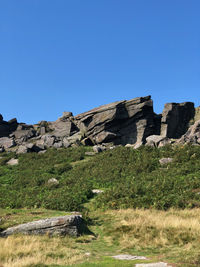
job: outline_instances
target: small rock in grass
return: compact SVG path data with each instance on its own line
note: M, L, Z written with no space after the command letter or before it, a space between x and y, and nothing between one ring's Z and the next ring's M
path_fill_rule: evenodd
M86 150L85 155L89 156L93 156L97 153L93 152L87 151Z
M163 165L170 163L173 161L173 158L163 158L159 160L160 164Z
M103 193L105 191L97 189L93 189L92 192L92 193L97 194Z
M103 151L103 150L101 146L95 145L94 147L93 145L93 150L95 153L99 153Z
M168 263L161 262L157 262L159 263L155 263L141 264L136 264L135 267L171 267L173 266L166 264Z
M12 165L17 165L19 163L18 159L15 159L14 158L10 159L7 163L9 165L14 166Z
M86 252L85 254L86 256L90 256L92 254L90 252Z
M42 150L37 153L39 154L43 154L47 152L47 150Z
M135 256L126 254L122 254L120 255L112 256L113 258L121 260L147 260L147 258L143 256Z
M50 178L52 179L49 179L47 183L49 187L50 186L58 186L59 185L59 181L55 178Z

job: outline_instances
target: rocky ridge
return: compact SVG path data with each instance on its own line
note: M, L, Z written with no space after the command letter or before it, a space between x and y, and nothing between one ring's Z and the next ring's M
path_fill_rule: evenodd
M41 121L34 125L28 125L24 123L18 123L16 118L9 121L4 121L2 115L0 115L0 152L7 151L16 151L17 153L36 152L44 151L50 147L58 148L82 145L99 145L103 147L119 145L129 145L136 148L143 144L154 146L162 146L173 142L182 143L187 143L200 144L200 121L195 122L198 117L199 111L198 107L195 113L194 103L190 102L178 103L166 103L162 114L156 114L153 110L153 102L150 95L145 97L140 97L129 100L118 101L110 104L104 105L99 107L75 116L70 112L64 112L62 117L53 122ZM192 120L195 124L191 126Z

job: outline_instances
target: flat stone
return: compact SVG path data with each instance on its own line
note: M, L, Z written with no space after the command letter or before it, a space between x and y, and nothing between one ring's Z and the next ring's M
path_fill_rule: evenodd
M52 235L65 235L78 236L80 233L82 224L84 222L81 215L67 215L65 216L64 216L49 218L31 222L12 227L9 228L0 233L0 237L6 237L13 234L17 234L19 233L28 235L32 234L37 235L42 235L47 234L51 236Z
M147 258L143 256L136 256L125 254L119 254L121 255L112 256L113 258L121 260L147 260Z
M7 163L9 165L13 166L14 165L18 165L19 162L18 159L15 159L14 158L10 159Z
M94 189L93 188L92 193L97 194L103 193L105 191L98 189Z
M159 160L159 163L162 165L164 165L172 162L173 160L173 158L163 158Z
M94 152L87 151L86 150L85 155L89 156L93 156L97 154Z
M136 264L135 267L171 267L173 266L166 264L168 263L161 262L157 262L159 263L152 263L144 264L146 263L140 264Z

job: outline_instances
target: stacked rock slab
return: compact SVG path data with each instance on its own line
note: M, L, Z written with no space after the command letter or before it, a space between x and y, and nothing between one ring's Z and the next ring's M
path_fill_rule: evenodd
M11 134L16 129L18 124L16 119L13 119L9 121L8 122L3 120L3 116L0 113L0 137L8 137L10 133Z
M158 115L153 112L153 103L150 96L140 97L129 100L118 101L110 104L104 105L81 114L74 117L71 112L64 112L62 117L57 120L52 122L42 121L34 125L28 125L24 123L18 123L15 118L7 122L3 120L2 114L0 117L0 152L7 150L17 151L17 153L38 152L49 147L59 148L63 147L67 147L75 145L97 145L101 144L120 145L131 145L136 148L145 143L155 146L162 146L172 142L170 138L178 139L187 131L190 120L194 118L195 111L194 104L190 102L180 103L170 103L166 104L162 114Z
M148 135L154 134L155 129L153 105L150 95L146 97L140 97L127 101L120 101L99 107L89 111L76 116L75 118L75 122L77 126L80 130L83 137L90 139L92 143L97 144L112 142L115 144L121 144L123 145L128 144L143 143Z

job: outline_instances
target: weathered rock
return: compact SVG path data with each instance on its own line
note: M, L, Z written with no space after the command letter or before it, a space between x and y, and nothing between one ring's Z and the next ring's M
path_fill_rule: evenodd
M47 152L47 150L42 150L37 153L39 154L43 154Z
M45 234L52 235L65 235L78 236L81 232L81 228L83 224L83 220L81 216L79 215L67 215L65 216L57 217L45 219L27 223L12 227L9 228L0 233L1 238L2 237L6 237L13 234L19 234L17 233L25 234L30 235L28 234L41 235Z
M18 124L16 119L11 119L11 120L7 122L3 120L3 116L1 114L0 117L0 137L8 137L12 132L16 130Z
M62 141L54 143L53 147L56 148L61 148L63 145Z
M44 150L44 146L41 145L41 147L39 143L38 145L36 141L36 144L30 143L25 143L22 145L18 146L18 149L16 151L17 154L22 154L30 152L38 152L42 150Z
M158 262L156 263L148 263L136 264L135 267L172 267L172 266L167 264L167 263L162 262Z
M28 148L26 145L20 145L17 150L16 153L19 154L23 154L27 153L29 149Z
M70 143L66 137L64 138L63 139L62 143L63 141L63 145L65 148L70 147L71 144Z
M138 148L147 141L148 145L161 146L171 143L171 140L166 138L179 138L184 134L188 128L189 123L196 120L198 113L198 109L194 110L194 104L190 102L180 103L170 103L166 104L162 115L158 115L153 112L153 103L150 96L140 97L129 100L120 101L105 105L99 107L73 117L72 112L64 112L62 117L53 122L41 121L37 124L33 125L27 125L23 123L18 123L15 118L7 122L3 120L2 114L0 117L0 138L8 138L7 141L12 142L11 147L15 145L24 145L30 142L36 143L34 147L27 150L36 151L50 147L64 147L84 145L92 146L106 144L113 147L116 145L125 145L127 144L134 145L134 148ZM196 136L194 141L190 142L200 144L200 137ZM4 145L0 142L0 147L7 149ZM146 139L151 136L154 136L153 141L152 138Z
M120 101L116 102L96 108L90 111L80 114L75 117L75 122L84 137L89 137L92 141L94 143L98 144L110 142L112 141L115 144L122 144L124 145L128 143L133 144L137 142L145 142L146 137L154 133L155 128L155 124L154 119L155 115L153 111L152 101L150 96L145 97L140 97L127 101Z
M33 128L30 127L30 129L25 129L27 128L20 130L16 130L13 134L15 137L16 142L21 144L21 143L25 142L29 139L35 136L36 132Z
M200 120L196 121L194 125L192 125L186 133L178 140L177 139L177 143L181 143L182 144L187 143L196 144L200 145Z
M67 138L67 139L70 144L74 144L79 145L81 144L82 135L79 131L78 133L76 133L73 135Z
M3 147L5 148L3 149L7 149L12 147L15 146L15 142L14 139L6 137L1 137L0 140L0 146Z
M148 136L146 139L146 145L156 147L160 147L164 145L170 144L171 142L172 141L168 138L160 135L150 135L152 136Z
M173 160L173 158L163 158L159 160L159 163L162 165L164 165L172 162Z
M6 163L9 165L13 166L14 165L18 165L19 161L20 160L16 159L13 158L11 159Z
M55 178L52 178L47 181L47 185L51 187L55 187L59 185L59 181Z
M104 192L104 190L97 189L93 189L92 192L94 194L100 194Z
M172 138L180 138L187 131L189 124L190 120L194 118L195 112L194 103L190 102L186 102L182 103L166 103L162 114L161 125L161 135L165 137Z
M65 112L64 112L63 116L57 120L53 122L49 122L48 125L49 129L51 130L51 134L55 136L56 137L67 137L72 135L79 131L79 130L75 124L74 125L73 118L69 115L73 113Z
M47 135L44 135L41 137L40 144L45 146L48 147L52 147L55 142L56 139L55 136L49 134L45 134ZM37 145L39 144L37 141Z
M96 152L87 151L86 150L85 155L90 156L95 156L96 154Z
M114 256L111 257L119 260L147 260L147 258L143 256L135 256L127 254L122 254Z
M94 147L93 145L93 150L95 153L99 153L103 151L104 150L106 149L103 149L103 147L99 145L95 145Z
M60 118L65 119L66 119L70 117L73 117L73 113L72 112L64 111L62 117Z

